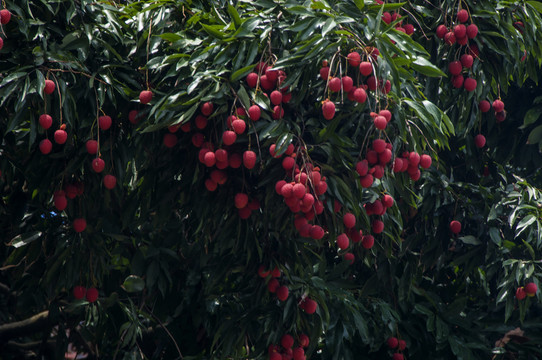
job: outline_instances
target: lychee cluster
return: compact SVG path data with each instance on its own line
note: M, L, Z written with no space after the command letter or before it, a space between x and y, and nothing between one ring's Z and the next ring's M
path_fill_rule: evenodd
M258 269L258 275L262 278L268 280L267 284L267 288L270 293L276 294L277 298L281 301L286 301L289 295L289 288L285 285L281 285L278 279L282 276L281 271L276 267L272 270L266 270L264 265L260 265Z
M404 355L403 353L407 346L405 341L401 339L399 339L395 337L391 337L387 339L386 343L389 349L395 351L392 355L392 359L395 360L405 360Z
M73 295L75 299L79 300L86 299L89 303L93 303L97 301L99 294L98 290L97 289L93 287L89 288L88 289L83 286L75 286L73 289Z
M528 296L533 298L538 290L537 286L534 282L530 282L525 284L525 286L517 288L516 293L515 295L518 300L522 300L526 298Z
M269 345L268 350L269 360L305 360L306 358L304 349L308 347L309 343L309 337L305 334L300 334L297 340L297 345L298 346L294 347L295 341L293 337L289 334L284 334L281 339L280 346L275 344Z
M316 215L320 215L324 211L323 196L327 190L327 186L326 178L322 176L318 167L314 167L311 163L304 163L301 168L296 162L298 152L294 152L294 147L291 143L285 153L286 155L281 163L286 173L286 178L291 181L282 180L276 181L275 188L276 193L284 198L284 202L289 208L292 213L296 214L294 222L296 228L302 237L309 237L315 240L322 239L325 233L324 229L320 226L315 224L311 225L309 222L313 220ZM277 158L275 151L275 147L271 144L270 151L271 155Z

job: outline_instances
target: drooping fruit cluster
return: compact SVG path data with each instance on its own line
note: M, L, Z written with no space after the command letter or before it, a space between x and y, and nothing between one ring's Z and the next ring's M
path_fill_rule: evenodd
M413 181L417 181L421 175L420 167L422 169L427 169L431 166L432 162L432 158L427 154L421 154L414 152L407 152L403 152L403 153L401 158L397 157L394 162L393 166L393 170L395 173L402 172L406 172Z
M397 21L395 24L395 29L402 32L408 34L406 35L411 35L413 34L415 29L413 25L408 23L403 25L403 20L398 20L402 18L400 14L396 12L389 12L387 11L382 14L382 21L388 25L392 23L393 22Z
M456 43L462 47L459 59L451 61L448 65L448 72L452 75L451 79L453 87L458 88L462 88L470 92L475 90L477 86L477 80L468 74L474 63L474 59L478 57L478 47L474 44L468 45L470 40L474 39L478 33L478 27L473 23L467 25L463 24L469 20L469 12L465 9L460 9L456 15L456 22L449 28L443 24L439 25L436 30L436 36L444 40L446 44L451 46ZM462 72L467 72L466 77ZM468 48L463 47L469 45Z
M350 72L346 71L338 74L332 73L328 61L324 60L319 71L320 78L325 81L331 97L335 94L342 99L341 91L347 95L347 99L353 103L362 104L366 102L368 96L367 91L378 91L386 95L391 89L391 82L388 80L385 81L379 80L373 75L374 68L377 64L376 59L380 53L378 49L369 46L362 49L362 55L357 51L352 51L346 55L347 64L346 69L352 69ZM335 117L336 108L335 104L328 96L322 103L322 111L323 117L327 120L331 120ZM360 73L364 82L354 84L354 78L360 80ZM333 63L333 69L343 68Z
M395 360L405 360L404 355L403 353L407 346L406 345L406 341L395 337L391 337L387 339L386 343L389 349L393 350L392 359Z
M1 11L0 9L0 24L5 25L9 23L11 18L11 13L10 11L6 9L2 9ZM0 37L0 50L3 48L4 42L3 38Z
M82 286L75 286L73 289L73 295L75 299L80 300L87 298L86 299L89 303L93 303L97 301L99 294L98 290L97 289L93 287L89 288L88 289Z
M295 215L294 224L299 233L303 237L309 237L315 240L321 240L326 232L320 225L308 223L315 219L315 215L319 215L324 211L323 196L327 190L327 185L326 178L322 176L318 167L315 167L309 162L304 161L301 167L296 163L297 153L304 155L301 149L294 153L294 147L291 143L285 153L286 155L281 163L286 173L286 180L280 180L276 182L275 187L276 193L284 198L284 202ZM271 155L276 158L281 157L276 155L274 144L270 148Z
M287 286L283 284L283 285L280 284L279 279L281 276L281 271L276 267L272 270L266 270L264 265L260 265L258 269L258 275L262 278L267 280L267 288L269 292L275 294L280 301L286 301L289 295L289 290Z
M249 87L257 91L262 90L269 99L273 107L271 117L275 120L283 118L284 114L283 104L290 102L292 95L289 90L289 86L282 86L288 75L282 70L277 70L272 67L272 65L261 62L255 66L254 71L248 74L246 78L246 82ZM258 105L252 105L249 109L249 116L253 121L257 121L260 117L261 110Z
M309 343L309 337L305 334L299 334L297 341L298 345L294 348L295 342L294 337L289 334L284 334L281 338L280 345L272 344L269 345L268 350L269 360L305 360L306 358L304 349L308 347Z
M393 206L394 200L392 196L386 193L381 199L377 199L372 203L366 203L364 206L367 216L375 216L371 222L371 229L374 234L379 234L383 232L384 228L384 222L379 218L386 213L387 209Z
M84 191L84 183L80 181L76 181L72 182L65 182L63 189L55 191L53 195L53 201L54 205L57 210L62 211L66 208L68 203L67 200L70 199L74 199L78 196L83 195Z
M525 286L517 288L516 293L515 295L518 300L522 300L526 298L528 296L533 298L538 290L538 286L533 282L530 282L525 284Z

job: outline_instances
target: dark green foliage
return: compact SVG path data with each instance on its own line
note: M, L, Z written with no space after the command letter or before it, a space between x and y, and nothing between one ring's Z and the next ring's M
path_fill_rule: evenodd
M0 227L4 245L0 253L0 324L10 324L48 310L47 320L19 336L0 325L0 352L4 359L61 357L70 342L94 359L268 359L268 348L285 334L309 336L307 359L392 359L385 342L391 335L407 341L406 359L537 359L542 356L539 293L520 301L514 297L517 288L541 278L542 229L540 84L542 8L537 1L463 1L479 31L468 47L448 46L434 35L438 24L453 25L458 3L417 1L379 5L371 1L105 1L4 1L13 18L3 28L4 47L0 51ZM325 229L320 241L301 236L294 224L295 216L275 190L278 180L294 181L281 165L290 144L294 145L295 160L303 172L318 167L328 189L319 199L324 210L310 222ZM348 100L347 93L333 93L319 75L323 59L329 63L331 77L351 76L356 87L368 82L345 58L353 50L370 60L382 86L361 104ZM227 180L211 192L205 188L214 171L197 160L201 150L192 143L198 132L213 149L225 148L230 154L252 150L258 156L255 168L224 168ZM287 75L280 86L292 95L280 119L273 119L273 106L260 87L252 89L245 79L262 62ZM368 188L361 187L355 164L368 156L374 139L384 139L392 145L392 162L384 166L385 175ZM475 92L453 88L447 65L475 47L480 50L472 68L463 73L477 80ZM229 148L221 143L228 117L255 104L262 108L260 121L246 120L247 129ZM376 237L371 250L351 241L349 250L337 250L336 237L346 230L342 218L347 211L356 216L358 230ZM392 163L406 152L429 154L433 164L414 182L407 173L394 173ZM266 288L270 279L257 276L259 268L280 270L279 284L288 286L290 296L282 302ZM483 114L478 108L479 101L499 99L505 102L506 120L497 123L493 109ZM81 191L62 212L55 209L53 194L70 186ZM368 207L387 193L396 200L383 216L367 214ZM75 300L71 290L78 285L99 289L99 301ZM247 220L233 204L237 193L247 194L254 207ZM204 129L196 130L195 120L204 102L212 102L214 108ZM371 113L389 109L393 117L384 131L376 130ZM54 144L53 134L64 123L69 137L65 145ZM335 117L326 121L322 114L323 102L328 99L336 105ZM43 131L37 120L43 112L53 116L53 127ZM319 303L315 314L307 314L300 306L307 297ZM81 234L73 232L73 219L85 217L88 227ZM88 154L84 145L89 138L99 141L99 155ZM98 116L109 115L114 121L110 130L99 130ZM38 143L47 137L54 145L50 155L41 154ZM106 163L104 173L95 173L90 163L98 155ZM110 191L103 184L104 174L115 174L118 184ZM384 232L374 235L370 225L375 218L384 221ZM401 21L415 26L412 36L395 29ZM154 92L150 105L138 101L142 89ZM488 139L485 148L477 149L473 139L480 132ZM403 15L388 25L381 20L386 11ZM42 93L46 78L57 84L53 95ZM462 231L454 236L448 226L451 220L461 221ZM509 341L504 335L519 326L525 332ZM166 135L178 140L171 149L163 144ZM131 110L138 110L137 125L128 120ZM352 265L342 258L347 251L356 257ZM307 184L313 194L318 182L311 177ZM268 149L273 143L280 158L273 158ZM189 123L192 130L168 133Z

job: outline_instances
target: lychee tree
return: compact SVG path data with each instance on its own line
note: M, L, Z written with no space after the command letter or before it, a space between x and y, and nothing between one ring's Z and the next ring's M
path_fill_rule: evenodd
M4 242L0 256L0 350L3 358L59 358L86 354L87 358L272 359L472 359L541 358L539 287L542 234L540 88L542 7L538 1L444 1L436 2L328 1L65 1L5 1L0 12L0 116L1 226Z

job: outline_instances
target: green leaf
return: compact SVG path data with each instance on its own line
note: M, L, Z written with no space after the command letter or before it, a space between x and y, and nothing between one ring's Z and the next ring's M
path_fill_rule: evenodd
M230 4L228 4L227 10L231 18L234 23L236 30L241 24L241 19L237 10Z
M542 3L541 3L538 1L526 1L526 3L533 7L536 10L541 13L542 13Z
M540 115L542 112L542 108L536 107L528 110L524 117L524 119L523 124L521 128L525 128L534 123L539 119Z
M466 244L475 245L480 245L482 242L478 239L475 237L471 235L466 235L468 236L464 236L457 238L460 240L464 243Z
M130 293L141 292L145 287L145 282L141 277L134 275L129 275L124 281L122 285L121 286L124 290Z
M411 63L411 67L415 70L420 73L431 77L436 77L445 76L447 75L429 61L426 59L422 57L418 57Z
M542 141L542 125L538 125L540 126L535 127L530 133L528 137L527 144L536 144Z
M223 28L223 26L212 26L205 24L202 23L201 26L203 27L204 31L208 33L210 35L218 39L223 39L226 37L222 30Z
M34 232L23 233L25 234L20 234L16 236L10 241L8 245L17 248L28 245L30 243L40 238L43 232L39 231L32 231Z
M251 64L236 71L230 75L230 81L233 82L234 82L241 78L245 76L249 73L254 69L254 65Z

